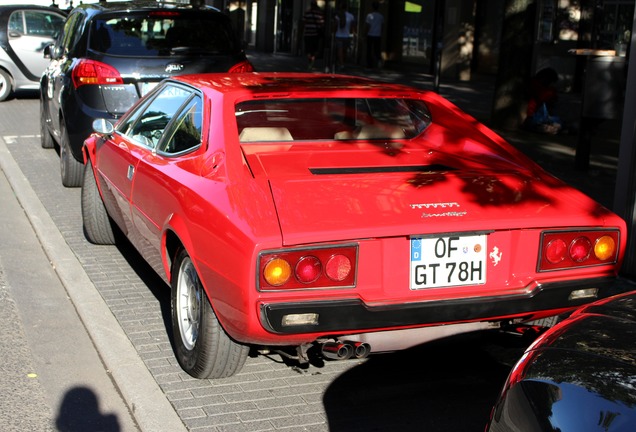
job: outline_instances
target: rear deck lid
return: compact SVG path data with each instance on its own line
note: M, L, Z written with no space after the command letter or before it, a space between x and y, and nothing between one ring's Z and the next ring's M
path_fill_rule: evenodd
M483 150L482 146L470 141L454 145L451 153L428 147L424 140L414 140L398 150L370 144L331 145L329 150L300 145L260 147L243 146L246 157L254 174L268 177L285 245L314 242L434 233L590 224L593 219L593 210L600 207L582 194L550 176L540 177L537 172L523 167L499 154L484 151L468 152L469 147Z

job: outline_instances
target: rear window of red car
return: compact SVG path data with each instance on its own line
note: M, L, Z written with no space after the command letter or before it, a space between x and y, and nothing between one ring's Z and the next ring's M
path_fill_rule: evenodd
M429 111L423 101L412 99L386 98L318 98L314 99L288 99L248 101L236 104L236 116L240 142L316 140L393 139L410 139L420 134L431 122Z

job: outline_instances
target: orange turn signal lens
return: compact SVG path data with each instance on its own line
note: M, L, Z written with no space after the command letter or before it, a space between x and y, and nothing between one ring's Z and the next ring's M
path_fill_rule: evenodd
M285 284L289 279L291 277L292 271L291 265L285 260L280 258L273 258L265 265L264 272L264 278L266 282L272 286L279 286Z
M606 235L597 239L594 248L594 253L597 258L602 261L605 261L615 256L616 248L616 241L611 237Z

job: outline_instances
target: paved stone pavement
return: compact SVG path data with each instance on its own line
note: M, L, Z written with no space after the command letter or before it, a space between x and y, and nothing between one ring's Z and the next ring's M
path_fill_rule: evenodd
M53 150L46 151L39 147L39 136L15 134L10 131L2 131L3 137L17 163L62 234L63 238L78 258L95 286L136 349L139 355L189 430L262 430L295 429L300 426L313 430L323 430L326 419L322 404L322 394L333 378L354 364L334 363L319 371L305 371L288 367L279 360L259 357L249 359L242 373L233 378L216 381L192 379L180 369L174 357L169 337L170 333L169 289L160 278L147 267L132 248L127 245L116 247L95 246L88 243L83 236L79 200L80 189L68 189L50 186L59 184L59 161ZM37 104L25 102L29 109L28 118L37 119ZM303 395L294 394L289 388L303 385ZM21 124L21 120L15 117L13 125Z

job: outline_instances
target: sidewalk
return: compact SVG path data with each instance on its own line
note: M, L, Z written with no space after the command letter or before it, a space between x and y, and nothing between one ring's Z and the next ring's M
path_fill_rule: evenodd
M544 135L521 130L495 130L501 136L536 162L549 172L585 193L610 209L613 205L618 159L618 151L620 140L620 121L607 121L599 126L596 134L592 139L590 166L589 170L576 170L574 162L578 138L577 134ZM495 76L476 76L469 82L441 80L440 85L440 94L482 123L489 126L495 85ZM350 66L340 73L361 76L393 83L406 84L418 88L432 91L434 87L433 76L428 74L387 70L371 70L358 66ZM306 57L256 52L249 51L248 57L258 71L284 71L307 72ZM578 121L580 109L580 99L579 95L563 94L561 100L566 118ZM324 63L318 60L314 72L319 73L324 70Z
M0 219L0 296L2 303L0 322L3 365L0 383L4 391L0 401L0 430L8 432L30 430L47 431L51 430L123 432L144 431L185 431L184 426L93 284L8 150L6 141L0 136L0 196L2 200Z
M7 431L92 430L132 432L138 428L110 373L105 367L64 288L41 245L42 237L37 237L8 181L11 171L9 164L10 155L3 150L4 142L0 137L0 194L3 198L0 216L0 313L0 348L2 352L2 371L0 381L3 390L0 399L0 430ZM47 217L42 213L34 217Z

